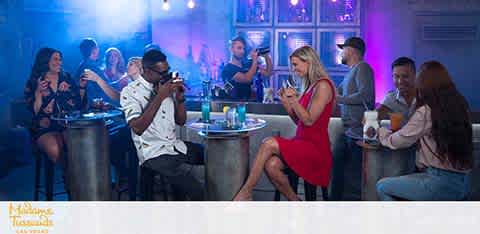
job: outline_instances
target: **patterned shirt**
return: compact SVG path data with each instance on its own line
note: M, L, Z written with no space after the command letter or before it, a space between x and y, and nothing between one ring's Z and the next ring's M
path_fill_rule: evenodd
M37 79L29 79L24 90L25 99L29 108L33 112L33 117L31 129L34 138L39 137L41 134L53 131L58 131L63 129L56 121L52 121L50 117L57 115L62 112L69 112L82 109L82 101L79 88L74 80L73 80L68 73L60 72L58 78L56 93L50 86L47 91L42 94L42 104L37 114L34 111L35 95L35 91L37 88Z
M140 165L147 160L163 155L178 155L177 150L183 154L187 154L187 148L183 141L176 138L175 109L172 96L164 99L152 122L142 135L137 135L132 130L132 138L136 147ZM121 91L120 103L124 111L127 123L133 119L140 117L147 106L154 96L154 88L152 84L141 77L132 82Z

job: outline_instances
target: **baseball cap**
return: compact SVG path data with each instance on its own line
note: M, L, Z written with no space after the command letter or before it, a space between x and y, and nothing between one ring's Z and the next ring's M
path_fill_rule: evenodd
M365 52L365 44L363 40L361 38L357 37L350 37L342 44L337 44L337 46L341 49L342 49L347 46L358 49L361 52L362 56Z

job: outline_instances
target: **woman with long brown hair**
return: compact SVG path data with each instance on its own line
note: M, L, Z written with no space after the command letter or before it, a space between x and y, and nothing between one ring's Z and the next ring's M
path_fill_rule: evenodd
M28 107L33 115L32 124L30 128L32 139L40 150L46 154L53 162L59 161L63 163L64 147L65 143L63 133L64 127L50 118L63 112L69 112L79 110L86 104L85 97L85 87L79 87L69 74L62 69L63 60L61 52L52 48L42 48L37 52L31 73L24 90L25 99Z
M377 183L377 192L380 199L389 201L400 200L462 200L467 198L469 191L469 182L468 173L473 165L473 154L472 129L468 104L464 97L460 94L446 68L440 63L436 61L430 61L423 64L420 69L415 84L417 92L417 98L416 111L405 126L395 133L385 128L379 128L379 140L383 145L393 149L408 147L418 142L418 147L416 163L420 173L413 174L397 177L384 178Z

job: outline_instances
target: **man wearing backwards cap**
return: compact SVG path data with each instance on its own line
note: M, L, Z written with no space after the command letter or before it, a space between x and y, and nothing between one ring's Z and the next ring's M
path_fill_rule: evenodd
M175 192L179 192L182 196L186 195L190 200L199 201L204 199L204 186L197 178L192 175L192 166L204 164L203 149L202 145L182 141L176 137L176 125L184 125L186 121L186 113L184 92L185 88L181 79L171 79L172 75L169 71L169 65L166 57L161 51L153 49L146 51L142 59L144 74L121 91L120 103L124 110L126 120L132 131L132 138L137 150L137 154L141 166L164 176L173 187Z
M363 136L363 128L362 121L365 110L374 110L375 98L373 70L363 59L365 52L365 43L360 37L351 37L346 40L344 44L336 45L342 50L342 63L348 66L350 70L345 76L343 82L339 85L336 99L341 108L341 116L345 131L342 135L342 139L341 143L337 144L333 151L334 161L332 177L331 200L360 200L361 188L361 179L362 149L355 142Z

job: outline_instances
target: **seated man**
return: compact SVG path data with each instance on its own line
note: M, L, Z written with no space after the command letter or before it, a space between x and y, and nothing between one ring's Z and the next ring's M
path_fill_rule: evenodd
M414 85L415 78L416 72L415 64L413 60L407 57L400 57L395 60L392 64L392 73L394 84L396 89L388 93L380 106L377 110L379 119L389 119L389 113L401 113L403 116L404 123L408 120L410 116L413 112L415 108L416 101L416 93Z
M143 57L143 76L132 82L122 90L120 102L125 114L127 122L132 131L132 138L136 147L139 161L142 166L153 170L166 177L168 183L172 185L176 192L184 194L192 200L197 201L204 199L204 185L191 174L192 165L204 164L203 149L201 145L188 142L183 142L176 137L175 129L176 125L184 125L186 121L186 113L184 93L185 89L182 82L174 82L170 79L169 66L166 56L158 50L148 50Z

